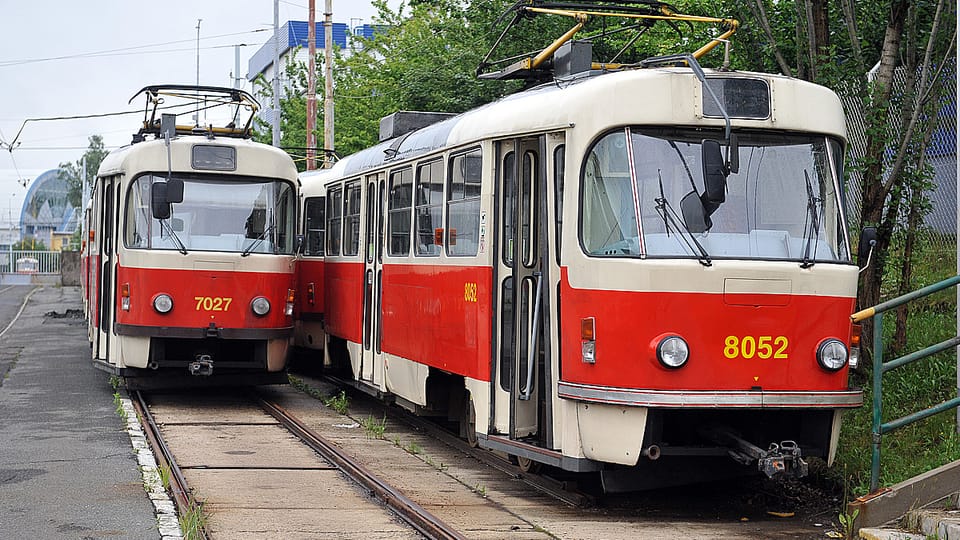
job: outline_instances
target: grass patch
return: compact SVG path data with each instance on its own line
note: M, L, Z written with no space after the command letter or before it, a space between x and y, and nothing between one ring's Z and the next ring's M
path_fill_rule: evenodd
M360 422L367 436L377 439L384 439L385 430L386 428L386 416L379 420L369 415Z
M340 391L339 393L333 396L325 398L323 401L325 405L332 408L340 414L345 416L348 412L349 400L344 391Z
M178 520L180 528L185 540L198 540L204 538L203 531L206 525L206 517L200 506L193 506L190 510L183 515L178 516Z

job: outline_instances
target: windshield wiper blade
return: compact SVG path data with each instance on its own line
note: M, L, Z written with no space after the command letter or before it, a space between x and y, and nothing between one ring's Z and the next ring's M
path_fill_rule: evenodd
M712 261L710 255L691 232L680 222L679 217L664 196L655 199L656 204L655 208L664 220L668 236L671 228L675 231L689 250L697 256L699 262L704 266L708 267L712 266Z
M273 223L265 228L247 248L245 248L241 254L241 257L245 257L250 255L254 249L256 249L264 240L269 233L272 232L275 227L275 223Z
M811 259L811 247L819 243L820 221L820 211L822 211L821 199L814 196L812 182L806 169L803 170L804 175L808 200L807 203L807 215L805 219L804 234L805 245L801 268L807 268L812 267L815 263L816 249L815 246L813 256Z
M167 231L167 232L174 241L176 247L179 252L184 255L188 255L188 252L184 245L174 230L170 225L166 219L160 219L159 221L163 229Z

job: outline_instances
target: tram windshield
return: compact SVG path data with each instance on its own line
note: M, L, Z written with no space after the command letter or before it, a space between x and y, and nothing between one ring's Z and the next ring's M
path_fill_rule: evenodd
M165 176L144 175L133 181L127 198L125 243L128 248L136 248L162 250L235 252L244 253L292 254L294 249L295 213L295 197L293 185L286 182L261 179L184 177L183 201L171 204L170 218L161 220L154 218L151 209L151 187L153 183L165 181Z
M688 257L708 261L715 258L796 260L804 264L850 261L840 191L842 148L838 141L824 136L761 132L738 132L739 170L728 174L724 185L714 186L710 197L704 191L703 141L724 139L722 133L698 130L662 129L629 127L610 132L598 140L587 155L582 174L581 242L588 255L606 257Z

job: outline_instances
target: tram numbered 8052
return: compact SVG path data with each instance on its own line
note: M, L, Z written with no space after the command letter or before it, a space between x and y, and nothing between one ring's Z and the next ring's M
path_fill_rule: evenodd
M388 134L378 145L342 159L328 171L301 179L325 187L324 322L327 364L344 368L360 387L395 400L411 410L459 419L462 433L482 446L515 455L523 465L542 463L574 471L600 470L607 490L676 483L750 472L805 474L807 455L834 460L842 410L861 405L862 391L849 387L848 372L859 356L852 321L858 270L852 259L842 195L845 120L838 96L824 87L782 76L670 65L568 78L520 92L478 109L404 133Z

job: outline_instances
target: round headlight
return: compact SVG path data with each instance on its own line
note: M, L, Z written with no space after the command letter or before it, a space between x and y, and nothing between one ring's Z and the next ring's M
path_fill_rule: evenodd
M830 371L836 371L842 368L846 363L848 358L848 354L845 344L839 340L831 338L823 341L818 347L817 352L817 361L823 369Z
M259 316L263 316L267 314L270 310L270 302L266 298L261 296L262 297L256 297L251 303L251 308L254 313Z
M661 364L668 368L673 369L682 367L687 361L689 357L689 348L687 343L680 336L667 336L658 343L656 351L657 358Z
M173 306L173 301L171 297L166 294L162 293L155 296L153 300L153 306L155 310L159 313L163 314L167 313L171 311Z

